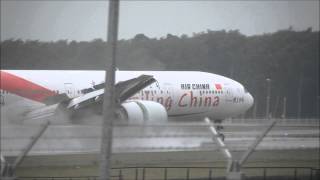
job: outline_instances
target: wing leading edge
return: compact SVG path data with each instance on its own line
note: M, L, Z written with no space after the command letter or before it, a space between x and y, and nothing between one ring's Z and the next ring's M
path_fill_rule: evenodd
M143 89L156 81L153 77L154 76L146 75L140 75L142 76L125 81L118 82L115 86L115 90L117 94L117 100L120 104L126 100L139 91ZM71 100L70 101L67 107L68 109L73 108L74 110L78 110L78 109L87 107L92 104L101 103L103 98L102 96L104 93L104 88L105 84L101 82L101 84L94 86L94 90L85 94L82 96L75 98Z

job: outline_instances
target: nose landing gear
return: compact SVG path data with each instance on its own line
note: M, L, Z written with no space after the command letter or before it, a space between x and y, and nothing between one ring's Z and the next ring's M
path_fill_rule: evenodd
M219 132L218 133L220 134L218 134L222 141L226 140L225 139L225 135L223 133Z
M223 127L225 126L220 125L222 124L222 120L214 120L216 131L217 129L218 134L222 141L226 140L225 139L225 135L220 131L225 128Z

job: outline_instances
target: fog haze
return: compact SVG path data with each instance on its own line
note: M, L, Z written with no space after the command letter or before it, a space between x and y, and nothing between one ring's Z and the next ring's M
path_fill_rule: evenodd
M310 27L314 30L319 30L319 1L150 1L120 1L120 10L119 39L128 39L132 38L137 34L142 33L149 37L159 38L165 37L168 33L179 36L183 34L190 36L194 33L210 30L233 30L237 29L243 34L248 35L252 35L275 32L282 29L287 29L292 26L294 30L303 30ZM1 1L1 40L12 38L17 39L27 39L49 41L63 39L85 41L100 38L106 40L107 8L109 4L105 1Z

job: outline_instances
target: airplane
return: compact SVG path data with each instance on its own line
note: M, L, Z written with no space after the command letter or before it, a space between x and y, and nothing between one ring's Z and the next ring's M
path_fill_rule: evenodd
M219 75L205 72L193 71L116 71L116 89L119 107L117 113L120 117L130 123L138 123L150 121L166 121L170 118L189 117L209 117L217 122L244 113L253 105L254 99L244 86L238 82L229 78ZM35 118L44 117L48 114L67 114L68 118L77 117L72 121L74 122L81 117L85 117L82 112L91 111L95 114L101 114L102 105L104 90L104 86L105 71L59 70L1 70L1 99L0 99L2 114L7 114L6 118L12 117L16 120L26 118Z

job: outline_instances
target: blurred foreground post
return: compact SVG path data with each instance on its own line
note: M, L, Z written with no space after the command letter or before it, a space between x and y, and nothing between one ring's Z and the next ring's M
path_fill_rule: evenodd
M100 165L100 180L110 180L111 176L111 164L112 144L113 122L116 117L115 115L116 103L115 90L114 92L115 86L115 78L116 56L117 45L118 27L119 4L119 0L110 0L109 3L108 28L107 40L107 44L111 49L111 64L106 64L105 82L105 86L103 106L103 122L101 142Z

